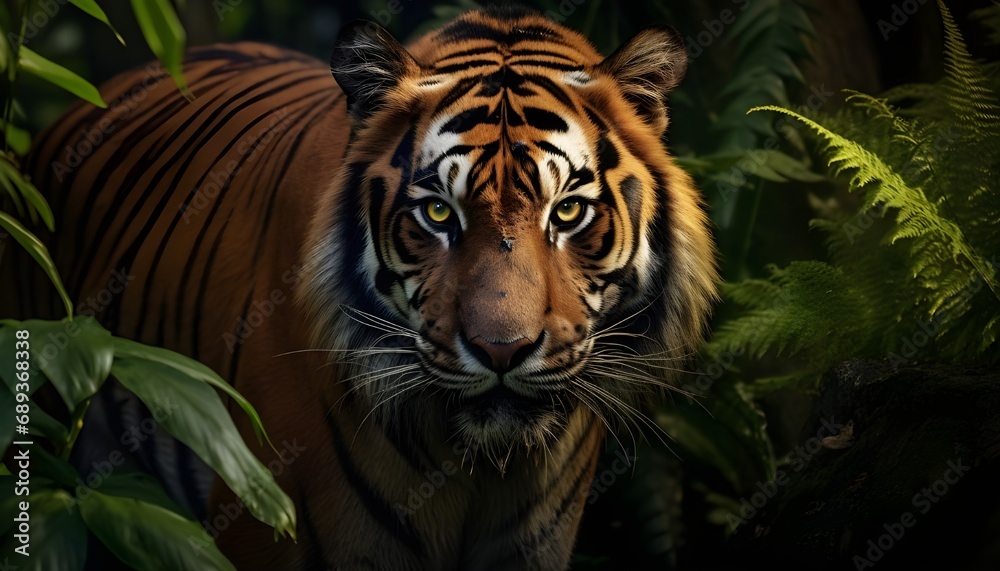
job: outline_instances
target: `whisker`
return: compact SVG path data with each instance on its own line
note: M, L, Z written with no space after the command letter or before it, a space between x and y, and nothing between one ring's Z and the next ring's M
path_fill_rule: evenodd
M610 331L629 320L634 318L650 307L655 302L655 298L647 304L630 315L623 318L619 321L611 325L597 331L588 337L588 339L593 338L597 335Z
M661 433L669 439L674 440L665 430L649 418L643 413L617 397L608 391L595 384L592 384L588 386L597 393L602 394L611 404L615 404L623 407L632 413L633 418L642 422L647 426L653 429L657 437L666 448L676 455L673 449L656 433Z
M587 397L574 390L574 396L584 403L602 422L608 431L622 449L625 449L618 436L608 421L602 413L599 407L589 400L588 396L593 396L586 386L588 385L577 377L571 380L571 385L578 388L587 393Z
M412 337L418 336L416 331L403 325L397 324L375 315L368 313L356 308L342 304L339 307L344 314L360 324L388 333L394 333Z

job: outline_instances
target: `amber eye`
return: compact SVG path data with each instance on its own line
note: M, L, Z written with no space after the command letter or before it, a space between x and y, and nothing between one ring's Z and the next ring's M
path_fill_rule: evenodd
M449 205L442 201L431 201L426 204L424 208L424 212L428 220L437 224L442 224L448 221L452 214L452 210Z
M555 224L563 226L574 224L580 220L584 211L584 206L579 199L571 198L561 202L554 208L552 219Z

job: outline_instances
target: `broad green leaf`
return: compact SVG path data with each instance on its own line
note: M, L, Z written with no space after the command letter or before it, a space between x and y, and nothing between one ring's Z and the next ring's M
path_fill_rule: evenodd
M0 226L15 238L28 252L42 268L58 291L68 316L72 316L73 308L61 279L48 251L44 244L13 217L0 211Z
M14 205L19 217L24 218L26 214L23 202L15 184L7 175L6 171L0 168L0 182Z
M68 0L73 4L89 15L95 18L108 26L122 45L126 44L122 37L110 22L107 16L101 7L93 0Z
M101 491L95 491L79 504L80 513L91 532L123 562L132 567L146 571L170 571L190 569L235 570L233 566L210 540L201 525L159 505L142 501L105 494Z
M70 321L52 321L30 320L22 322L6 322L11 328L29 330L31 347L29 352L32 360L37 363L37 367L53 385L62 398L69 410L74 410L77 405L96 394L110 372L113 354L112 336L93 317L79 316ZM0 363L4 362L6 356L0 356Z
M75 73L44 58L27 47L22 45L19 54L19 63L22 70L52 83L101 108L106 108L107 104L103 100L97 88Z
M210 368L194 360L166 349L146 345L125 339L116 337L114 341L115 345L115 355L119 357L127 357L159 363L175 369L181 374L186 376L209 384L223 392L239 406L247 415L250 419L252 427L260 443L266 441L273 447L264 430L260 417L252 405L228 383L220 377Z
M141 30L149 46L171 76L185 97L193 100L193 96L189 91L183 75L182 63L186 40L186 35L182 25L174 9L168 0L130 0Z
M111 372L124 387L133 392L149 409L162 411L160 425L170 434L188 446L212 468L240 498L255 517L273 527L280 533L290 533L294 538L295 526L294 505L278 486L269 470L250 452L237 430L220 398L211 386L175 367L159 362L132 356L116 355Z
M14 54L11 46L9 42L0 42L0 72L5 73L11 81L14 79L14 75L15 69L13 65L14 59Z
M3 172L1 176L5 176L16 186L20 193L41 217L49 231L54 231L54 222L52 212L47 202L38 190L25 176L14 163L11 162L7 156L0 155L0 168Z
M11 533L2 533L6 538L1 553L5 556L10 569L21 571L78 571L83 570L87 552L87 530L83 520L74 506L74 499L65 490L52 489L38 491L26 497L15 497L16 501L29 501L30 532L29 557L25 557L13 551L15 547L22 545ZM3 513L1 517L10 521L16 514ZM9 508L9 501L4 503L5 513Z
M126 498L132 498L167 509L187 519L194 519L194 515L171 499L164 490L160 482L154 477L148 474L140 472L128 472L120 474L116 473L104 479L99 487L102 494Z
M691 172L700 173L712 173L721 176L724 181L734 167L747 177L754 176L776 182L787 182L789 179L802 182L820 182L828 179L807 169L803 163L780 151L774 150L754 149L747 151L725 152L691 158L678 159L677 163Z
M32 459L32 480L37 476L46 476L65 487L74 489L82 483L75 468L66 461L51 454L42 446L34 445L30 447Z
M34 401L30 401L31 409L31 413L29 419L29 428L32 434L45 437L57 442L64 442L68 435L68 428L37 406Z
M779 174L793 180L803 182L822 182L829 179L808 169L803 162L796 159L780 151L768 151L768 157L767 164Z
M22 156L27 154L30 149L31 143L31 135L25 130L11 123L6 123L0 119L0 126L4 126L4 132L6 141L12 150L18 155Z

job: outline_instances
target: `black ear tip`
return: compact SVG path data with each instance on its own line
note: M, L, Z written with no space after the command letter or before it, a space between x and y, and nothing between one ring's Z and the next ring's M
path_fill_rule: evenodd
M643 30L661 36L661 42L673 50L686 51L686 44L680 32L673 26L665 24L660 24L648 27Z
M342 41L349 41L361 35L369 36L373 36L384 30L381 25L373 21L365 19L355 19L343 25L338 33L336 40L338 44Z
M364 119L383 104L387 94L406 76L418 70L419 66L402 45L382 26L370 20L355 20L344 25L338 34L330 59L330 67L332 74L346 96L349 112L354 119Z
M335 40L333 50L330 61L332 69L337 69L345 60L354 56L357 50L364 46L369 46L383 38L391 36L383 27L376 22L364 19L356 19L345 24L341 27Z

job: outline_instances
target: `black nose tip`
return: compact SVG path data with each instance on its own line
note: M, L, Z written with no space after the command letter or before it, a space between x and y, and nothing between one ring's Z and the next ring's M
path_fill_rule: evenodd
M465 342L472 355L485 366L499 373L509 371L524 361L538 345L529 339L524 337L509 343L493 343L479 336Z

